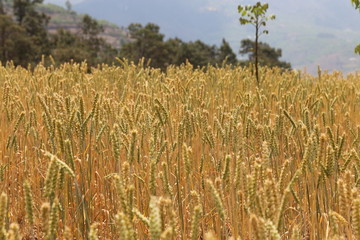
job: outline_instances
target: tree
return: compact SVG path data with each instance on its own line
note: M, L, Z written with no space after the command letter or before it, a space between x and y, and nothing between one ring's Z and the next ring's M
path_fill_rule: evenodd
M356 9L360 9L360 0L351 0L352 4L354 4L354 5Z
M0 14L5 14L4 5L3 0L0 0Z
M41 4L44 0L13 0L13 9L14 15L18 24L24 28L29 36L31 37L33 42L37 49L34 58L35 62L40 60L42 55L44 54L46 55L50 53L50 44L48 40L47 25L49 21L49 17L43 13L39 13L36 9L36 4Z
M351 0L352 3L355 7L355 9L359 9L360 11L360 0ZM360 54L360 44L356 46L355 49L355 53Z
M160 28L156 24L150 23L143 27L141 24L129 24L128 28L130 35L133 40L134 41L124 44L120 50L120 57L128 59L132 61L137 62L142 58L149 60L151 59L150 66L157 68L165 69L169 62L168 53L168 47L163 40L164 35L160 33Z
M80 23L81 29L81 36L82 48L87 51L89 56L87 59L90 65L95 65L101 62L99 53L102 51L102 47L105 45L105 41L99 35L104 31L103 26L100 25L97 21L86 14L83 18L81 24Z
M68 0L66 0L65 4L66 8L67 11L70 12L71 12L72 8L72 5L70 1Z
M215 65L217 62L217 56L218 50L215 45L211 46L206 44L203 42L199 40L196 41L183 44L181 51L181 58L183 63L187 60L193 65L196 67L204 67L208 65Z
M166 65L179 65L185 62L186 60L183 53L185 42L178 38L170 38L165 42L167 53L167 61Z
M224 39L222 40L222 44L219 49L218 57L218 61L220 64L224 62L225 61L230 64L234 65L237 64L237 60L236 55L233 51L228 42Z
M26 32L24 28L13 22L13 20L8 16L4 14L0 14L0 62L4 63L12 59L15 65L21 65L25 67L32 61L34 56L36 52L36 48L33 43L31 38Z
M89 16L90 15L85 14L82 20L81 24L81 28L83 36L88 39L93 38L97 38L99 34L103 32L104 30L103 26L98 23L98 21Z
M36 5L39 4L43 3L43 0L13 0L13 8L14 14L17 20L20 25L24 22L23 21L27 14L36 11L35 8Z
M63 29L59 29L56 34L53 35L51 40L52 44L52 54L55 59L59 62L64 62L72 60L76 62L81 62L86 60L90 66L94 66L101 63L105 63L109 64L113 62L113 61L117 55L117 50L110 46L100 35L104 30L102 26L94 19L87 15L86 14L83 18L81 25L81 34L74 34L68 31Z
M120 57L129 59L131 61L137 62L142 58L151 59L150 66L164 70L170 65L179 65L188 61L195 67L203 67L210 65L222 64L226 58L228 63L235 64L237 63L236 56L233 52L229 44L224 40L220 50L214 45L208 45L199 40L192 42L184 42L177 38L171 38L164 42L164 35L160 33L160 27L154 24L150 23L145 26L138 24L131 24L128 28L130 35L133 40L123 45L120 51Z
M268 30L265 30L267 29L261 31L261 27L265 27L267 23L268 20L273 20L275 19L275 15L266 15L268 8L268 4L262 4L258 2L254 5L249 5L245 6L239 5L238 7L238 11L241 15L240 19L240 24L243 25L250 24L254 26L255 28L255 48L254 53L255 59L255 72L256 76L257 84L260 85L260 82L258 68L258 41L259 37L263 34L268 34Z
M291 67L290 63L284 62L285 61L281 61L278 59L282 56L282 52L281 49L277 49L273 48L268 44L267 43L259 42L258 45L258 51L259 65L264 66L275 67L279 67L283 69L290 69ZM239 53L243 55L248 55L249 62L253 62L255 58L255 54L253 50L255 47L255 42L249 39L246 39L241 41L241 48Z
M77 62L81 62L85 60L90 58L89 52L84 49L81 43L80 37L68 31L63 29L58 29L56 34L52 35L52 55L56 61L60 63L67 62L71 60Z

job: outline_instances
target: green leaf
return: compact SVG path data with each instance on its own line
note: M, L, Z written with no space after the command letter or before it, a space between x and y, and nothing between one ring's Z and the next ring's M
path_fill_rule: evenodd
M352 4L354 5L356 9L360 8L360 0L351 0Z
M254 5L248 5L244 6L240 5L238 6L238 10L241 15L240 19L240 24L243 25L249 24L249 23L253 25L257 28L264 26L264 28L267 24L267 21L275 19L275 15L271 15L267 16L267 9L269 8L269 4L265 3L266 4L261 4L261 2L258 2ZM264 31L263 33L268 35L268 31Z
M240 18L240 21L241 25L245 25L246 24L250 22L246 19L242 18Z
M360 44L358 45L357 45L355 49L355 53L359 54L360 56Z

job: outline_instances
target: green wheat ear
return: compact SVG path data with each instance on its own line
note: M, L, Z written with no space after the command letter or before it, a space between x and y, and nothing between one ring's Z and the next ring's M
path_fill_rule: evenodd
M264 221L262 218L259 218L255 215L251 215L250 219L251 227L251 231L252 235L256 240L267 239L267 233Z
M49 224L50 208L50 204L48 203L43 203L41 207L41 216L42 226L42 230L45 236L47 236L49 229Z
M3 192L0 197L0 239L5 239L6 237L6 233L5 226L7 215L8 202L8 198L6 194Z
M218 192L213 183L211 180L207 180L207 183L210 188L211 194L215 202L216 209L219 215L221 220L224 221L225 221L226 217L225 212L225 210L223 206L219 192Z
M354 230L356 238L356 239L360 239L360 199L356 199L355 201L354 199L352 210L352 226Z
M199 237L199 224L202 212L202 208L201 205L197 205L194 209L193 217L191 227L191 240L197 240Z
M29 182L26 180L24 183L24 196L25 200L26 214L29 222L32 227L34 224L33 207L33 201L32 197L31 188Z
M59 206L59 201L56 197L51 207L50 212L48 227L49 227L48 230L47 237L49 240L53 240L57 238L57 232L59 217L59 210L60 204Z
M150 234L150 240L159 240L162 230L161 228L162 224L160 212L159 201L158 197L152 196L151 195L149 207L150 209L150 214L149 218L150 224L149 230Z

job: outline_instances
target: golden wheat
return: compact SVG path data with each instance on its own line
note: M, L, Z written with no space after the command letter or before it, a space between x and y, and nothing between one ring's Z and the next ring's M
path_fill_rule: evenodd
M102 65L89 71L86 63L66 63L57 68L40 64L32 70L16 67L10 63L0 67L1 104L0 109L0 179L3 193L0 198L0 238L15 239L97 239L324 239L360 239L360 210L358 189L360 181L360 91L359 75L354 74L344 77L341 73L321 71L317 77L295 71L284 72L279 69L260 68L263 78L261 89L255 84L251 68L230 67L194 69L190 64L169 67L165 72L147 67L143 61L137 65L120 60L117 66Z

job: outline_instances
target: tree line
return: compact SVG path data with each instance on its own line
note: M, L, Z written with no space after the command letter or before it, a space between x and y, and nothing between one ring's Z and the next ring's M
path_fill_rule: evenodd
M118 50L114 48L103 39L98 36L104 29L96 20L87 15L84 16L80 24L80 31L77 33L72 33L68 30L60 29L54 34L48 34L47 27L51 17L37 11L36 6L44 1L42 0L13 0L10 5L4 3L4 0L0 0L0 61L4 63L11 60L16 65L26 66L29 64L35 64L41 61L42 57L51 55L59 64L71 60L78 62L86 60L90 65L96 65L102 63L111 63L118 53Z
M128 30L132 40L122 45L120 49L116 49L99 36L105 30L97 21L85 14L80 24L80 31L73 33L64 29L58 29L55 34L48 34L47 27L50 17L36 10L37 5L43 3L43 0L12 0L11 10L3 4L4 0L0 0L0 61L4 63L10 60L16 65L26 66L40 62L43 56L51 56L57 64L69 61L81 62L86 60L90 67L103 63L112 64L116 57L125 58L136 63L143 58L148 61L150 66L165 70L168 65L179 65L188 61L196 67L203 67L209 65L215 65L219 66L226 64L239 65L243 66L254 62L254 56L255 41L248 39L242 40L239 53L245 57L239 60L227 41L223 39L220 46L209 45L200 40L187 42L177 38L170 38L166 40L158 25L151 23L145 25L137 24L129 24ZM276 49L263 42L258 42L257 51L260 65L276 66L286 69L291 67L289 63L279 60L282 54L281 49Z
M241 48L239 54L247 56L247 60L238 60L229 43L224 38L219 48L215 45L209 45L199 40L195 41L185 42L178 38L171 38L165 41L164 35L160 33L159 26L150 23L144 26L140 24L131 24L128 29L134 41L125 44L120 50L120 56L136 62L141 58L152 59L150 65L154 67L165 68L169 65L179 65L187 61L197 67L207 66L208 64L221 66L223 64L241 65L243 66L253 62L255 55L253 50L255 47L255 41L248 39L241 40ZM258 48L259 64L287 69L291 68L291 64L279 60L282 54L281 49L276 49L271 47L266 43L260 42Z

